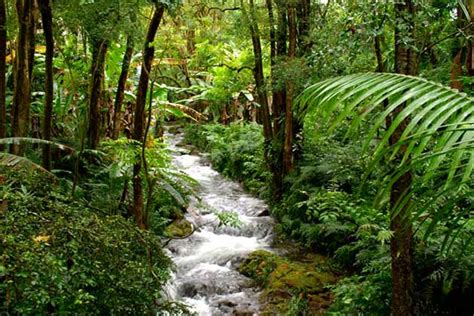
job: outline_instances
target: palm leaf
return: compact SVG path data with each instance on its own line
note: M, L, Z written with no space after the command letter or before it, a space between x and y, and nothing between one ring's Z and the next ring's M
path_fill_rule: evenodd
M21 137L12 137L10 138L0 138L0 145L18 145L27 143L32 144L40 144L44 145L44 144L52 146L57 148L61 150L64 150L72 152L75 151L73 148L68 146L51 141L44 140L35 138Z
M364 154L370 158L371 162L364 177L366 180L381 162L394 166L389 174L383 174L379 179L378 186L380 190L377 201L382 201L398 178L410 170L423 171L422 175L414 178L413 188L422 187L430 181L445 193L457 190L462 184L471 183L474 167L474 98L442 85L417 77L384 73L365 73L329 79L309 87L299 96L297 104L298 115L303 116L309 112L315 117L320 118L319 125L327 124L330 132L344 122L348 122L349 126L347 137L361 136L357 131L365 127ZM409 120L396 144L389 145L390 140L400 125ZM406 195L392 211L393 216L416 193L408 191ZM386 126L387 117L391 117L391 126ZM432 194L438 192L437 188L432 188ZM411 207L417 207L416 202Z
M0 152L0 165L4 165L13 168L23 166L28 167L35 170L38 170L51 176L54 176L51 172L44 168L40 165L35 163L27 158L7 153L4 153Z
M8 153L0 152L0 164L5 165L11 167L16 167L23 166L38 170L49 175L54 176L52 173L38 164L35 163L27 158ZM0 145L18 145L26 143L33 144L46 144L60 149L61 150L65 150L70 152L74 152L73 148L65 145L50 141L35 138L19 137L13 137L9 138L0 138Z
M207 120L207 116L191 108L191 107L180 104L168 102L166 101L161 101L159 102L167 108L175 110L171 113L175 115L179 113L180 114L188 117L196 121L200 121Z

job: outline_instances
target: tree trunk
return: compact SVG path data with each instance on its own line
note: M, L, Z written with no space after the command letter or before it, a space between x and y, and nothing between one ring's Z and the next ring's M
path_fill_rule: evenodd
M32 10L31 8L31 13L29 16L30 20L28 30L29 46L28 50L29 58L28 60L29 64L29 73L30 81L33 82L33 73L35 58L36 41L36 37L35 37L37 29L38 11L38 5L37 0L31 0Z
M313 43L310 37L311 23L311 17L312 7L311 0L300 0L294 3L297 7L297 26L298 24L297 38L298 48L296 52L296 56L303 57L311 53ZM295 143L294 140L297 139L298 135L302 136L303 124L299 119L293 116L293 123L292 129L293 137L293 145L292 154L293 164L302 157L302 150L301 143ZM293 95L299 93L299 91L293 91Z
M45 71L45 102L43 126L43 139L49 141L51 140L51 127L52 121L53 99L54 90L53 81L53 68L54 46L54 42L52 20L52 12L50 0L39 0L39 5L41 14L46 46ZM42 164L45 169L50 170L51 164L51 148L49 144L43 145Z
M100 107L105 67L106 58L108 47L108 42L104 39L95 41L93 45L93 59L91 65L91 76L90 87L89 106L88 143L88 148L92 149L96 149L100 140Z
M270 43L270 49L271 65L274 66L276 62L276 37L275 22L273 10L273 5L272 0L266 0L267 11L268 13L269 21L270 29L269 27Z
M6 29L7 24L6 17L6 11L5 0L0 0L0 138L5 138L6 136L7 121L6 114L6 51L7 34ZM4 149L3 145L0 145L0 152Z
M248 25L251 37L254 55L254 77L256 85L257 101L260 106L257 113L257 118L260 118L263 125L264 142L264 155L267 167L271 171L273 176L277 176L275 168L276 164L272 156L272 142L274 138L267 95L263 70L262 49L260 36L255 9L254 0L249 0L248 11L247 6L244 0L241 0L241 5L244 21ZM277 181L279 179L274 177L273 182ZM277 187L282 186L277 183Z
M286 93L286 87L284 81L280 78L276 78L275 72L272 71L273 89L273 104L272 104L274 120L274 135L281 139L281 143L283 144L283 134L281 130L281 122L285 111ZM278 19L276 35L276 57L274 61L274 66L272 69L273 71L278 64L276 63L287 56L287 40L288 24L287 13L285 5L281 0L278 0ZM281 147L279 161L281 162L283 154L282 145Z
M270 51L272 86L272 101L273 125L273 134L272 155L270 170L272 174L272 194L276 201L280 200L282 196L283 184L282 159L282 146L278 145L283 143L282 138L281 123L282 115L285 99L285 92L284 85L278 82L276 77L277 57L286 55L286 13L284 10L281 16L278 10L278 22L276 25L273 9L273 0L266 0L266 4L268 13L270 28Z
M385 63L383 59L383 55L382 48L383 37L380 35L376 35L374 38L374 47L377 63L377 72L381 72L379 73L385 72Z
M17 51L15 63L15 76L14 85L13 108L13 118L12 129L14 137L26 137L28 133L30 110L31 89L30 72L30 42L31 38L30 27L33 4L33 0L17 0L16 4L19 26L19 31L17 39ZM13 145L12 150L13 154L23 155L23 146Z
M394 234L391 241L392 275L392 315L397 316L408 316L414 314L414 302L413 298L414 290L413 267L413 243L410 207L410 201L403 203L399 213L391 217L390 227ZM395 29L395 69L397 73L409 75L417 75L417 67L416 52L410 47L403 44L406 37L414 39L415 25L415 7L412 0L406 0L399 3L395 4L395 13L397 22ZM396 209L409 191L412 183L412 176L409 171L395 182L391 190L390 204L392 212ZM399 125L390 140L390 144L398 143L401 135L409 122L409 118ZM400 106L397 111L392 115L391 121L403 110ZM401 148L401 155L405 152L407 148Z
M186 31L186 44L187 52L190 57L195 53L196 44L195 39L196 36L195 31L194 29L190 29Z
M254 76L256 84L258 102L261 107L261 115L264 131L264 135L267 148L273 137L272 127L270 119L269 105L268 102L265 84L263 63L262 58L262 50L259 29L256 21L257 21L255 9L253 0L249 0L250 8L250 16L246 11L242 0L242 4L243 12L249 25L251 35L254 54L254 61L255 65L254 70Z
M458 52L455 56L452 63L451 67L450 76L450 84L451 88L456 89L463 92L464 86L462 82L459 78L463 74L462 63L462 48L460 48Z
M113 128L112 139L117 139L119 135L121 128L121 111L124 98L125 87L128 76L131 61L134 49L133 41L131 35L127 39L127 47L123 59L121 72L117 88L116 96L114 104Z
M467 33L469 36L467 47L466 69L469 76L474 76L474 44L472 38L473 35L474 37L474 27L471 25L467 31ZM467 0L466 2L466 6L469 12L470 18L471 22L472 21L474 20L474 0Z
M298 21L299 19L298 28L298 40L299 52L301 56L303 55L311 49L311 42L309 38L311 23L310 25L311 18L310 20L311 8L311 0L300 0L298 8Z
M139 81L135 111L134 124L133 139L139 142L146 142L143 138L145 125L145 107L151 69L155 51L153 43L164 12L164 7L161 5L156 5L155 11L148 27L143 54L143 63ZM144 202L141 172L142 166L141 159L140 157L134 165L133 172L133 189L134 193L133 212L137 225L143 229L147 229L147 221L144 212Z
M464 85L460 78L463 74L463 64L462 57L464 52L464 48L460 38L456 37L453 44L453 60L451 65L450 74L450 86L455 89L462 91L464 90ZM467 20L462 9L459 4L457 7L457 15L456 24L457 28L461 29L466 26Z
M285 113L285 134L283 150L283 167L284 175L287 175L293 168L293 112L294 84L291 77L287 84L286 102ZM288 16L289 38L289 44L288 57L290 61L296 57L297 37L296 8L292 5L288 5Z

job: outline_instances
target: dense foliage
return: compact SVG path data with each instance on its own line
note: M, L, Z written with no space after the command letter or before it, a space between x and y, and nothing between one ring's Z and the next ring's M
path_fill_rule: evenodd
M312 291L277 289L290 295L280 304L289 315L329 313L336 315L473 315L474 261L473 182L474 0L419 0L387 1L251 0L0 0L0 313L25 314L146 314L162 311L190 313L163 295L163 287L171 277L172 264L162 248L177 229L182 237L194 229L183 218L195 182L173 167L163 136L166 122L173 120L185 126L185 142L206 153L215 170L242 183L247 190L269 202L279 238L329 259L329 271L338 277ZM261 270L260 262L245 273L265 285L273 272L284 273L286 269ZM299 274L301 265L270 255L271 259ZM223 222L239 222L232 213L217 216ZM313 307L316 298L304 295L325 296L325 306Z
M49 176L39 173L28 174L23 172L21 181L18 173L7 172L2 192L2 198L9 211L4 210L0 227L1 237L1 255L0 268L2 307L6 312L23 314L66 313L85 313L90 314L144 312L159 308L159 304L162 300L161 287L169 279L170 261L160 250L161 240L152 234L136 229L132 223L121 216L104 213L91 206L89 202L82 199L71 201L67 192Z
M389 313L391 280L389 243L392 236L385 210L374 208L371 201L376 194L375 184L366 184L369 188L362 194L358 194L367 161L359 158L362 145L350 142L343 136L347 130L343 128L332 134L323 134L316 138L306 136L302 146L304 154L297 169L285 180L287 189L282 201L272 206L272 214L279 219L278 230L283 234L299 242L307 248L319 253L324 253L332 258L335 271L344 271L348 275L331 288L335 295L335 300L329 311L336 314L349 314L354 313L383 315ZM416 253L417 266L416 273L418 287L417 308L420 314L442 313L447 314L466 314L471 308L468 298L472 295L474 279L472 260L473 245L469 241L473 228L470 221L457 238L450 253L441 253L446 231L450 229L449 222L443 222L427 241L421 238L427 226L419 226ZM260 179L265 170L262 143L259 149L252 146L252 161L260 161L261 168L255 171L254 164L238 163L248 157L236 130L241 129L239 135L246 135L246 139L262 139L261 132L252 125L235 124L228 127L217 125L195 125L187 128L186 139L209 153L214 167L230 177L244 181L245 185L257 183L257 188L270 188ZM316 118L309 116L307 123L311 127ZM312 134L312 128L308 128L308 133ZM222 135L235 135L226 138ZM457 304L447 303L456 300Z

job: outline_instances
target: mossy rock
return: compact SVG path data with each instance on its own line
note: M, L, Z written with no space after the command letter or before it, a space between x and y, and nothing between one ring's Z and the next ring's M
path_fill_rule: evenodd
M176 134L182 132L182 126L178 125L170 125L168 128L168 132L171 134Z
M289 302L296 296L303 298L307 301L312 313L317 314L327 307L332 299L325 287L330 284L333 284L336 280L336 276L329 272L327 268L327 259L323 260L321 256L314 256L314 261L309 261L306 257L304 262L293 260L289 260L267 251L259 250L250 254L244 262L240 265L239 271L243 274L253 279L263 290L261 297L262 302L265 307L263 314L285 314L288 310Z
M173 238L182 238L187 236L191 234L193 230L193 227L191 223L185 219L177 219L174 221L169 225L166 227L165 232L166 236Z

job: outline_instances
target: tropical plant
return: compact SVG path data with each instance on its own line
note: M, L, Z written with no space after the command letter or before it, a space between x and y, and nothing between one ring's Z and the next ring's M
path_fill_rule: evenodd
M63 150L70 152L74 152L74 149L68 146L57 143L51 141L33 138L23 137L12 137L10 138L0 138L0 146L13 145L28 144L45 145ZM3 165L11 167L15 167L21 165L30 167L34 169L43 171L49 174L49 171L33 161L25 157L0 151L0 165Z
M382 163L397 162L388 172L379 176L379 189L376 204L380 205L385 202L392 185L409 170L415 173L411 190L406 192L391 211L393 217L412 200L409 208L416 213L413 220L423 217L425 221L429 218L433 226L448 215L445 207L431 212L439 199L446 196L448 192L454 192L466 187L472 192L472 177L474 166L474 99L456 91L433 82L420 78L396 74L367 73L352 75L330 79L309 87L299 98L300 113L316 112L323 121L332 120L330 131L346 120L352 119L346 136L354 135L356 130L369 124L370 129L365 138L364 153L371 158L371 164L366 172L365 179ZM400 142L390 145L389 140L399 125L410 117L410 121L400 137ZM472 210L466 207L458 215L458 221L471 215ZM386 120L392 113L396 113L388 127ZM453 206L446 202L446 207ZM396 160L401 154L401 160Z
M446 232L442 250L450 249L461 230L472 221L472 204L465 201L464 192L473 193L474 145L474 99L439 84L415 77L396 74L369 73L351 75L327 80L308 88L299 99L302 113L311 111L325 121L332 121L330 131L343 121L350 120L347 136L355 134L362 126L369 127L365 136L364 153L372 160L365 174L366 179L379 166L388 167L388 171L378 178L378 193L374 203L380 207L388 203L390 218L390 227L393 232L391 240L392 274L392 302L392 312L396 315L403 315L400 311L413 312L413 257L411 249L413 242L413 226L416 234L423 226L426 239L439 223L449 221L449 228ZM404 302L404 308L397 309L400 301Z
M69 199L69 190L61 186L59 182L52 182L44 173L27 170L12 170L0 166L0 174L3 178L0 193L0 198L3 202L0 214L0 233L2 237L0 244L0 310L7 313L28 315L53 313L120 314L140 311L144 314L169 309L161 304L169 304L163 296L161 289L170 277L171 260L161 251L161 239L155 234L139 230L132 222L121 216L109 214L98 208L90 207L88 199Z

